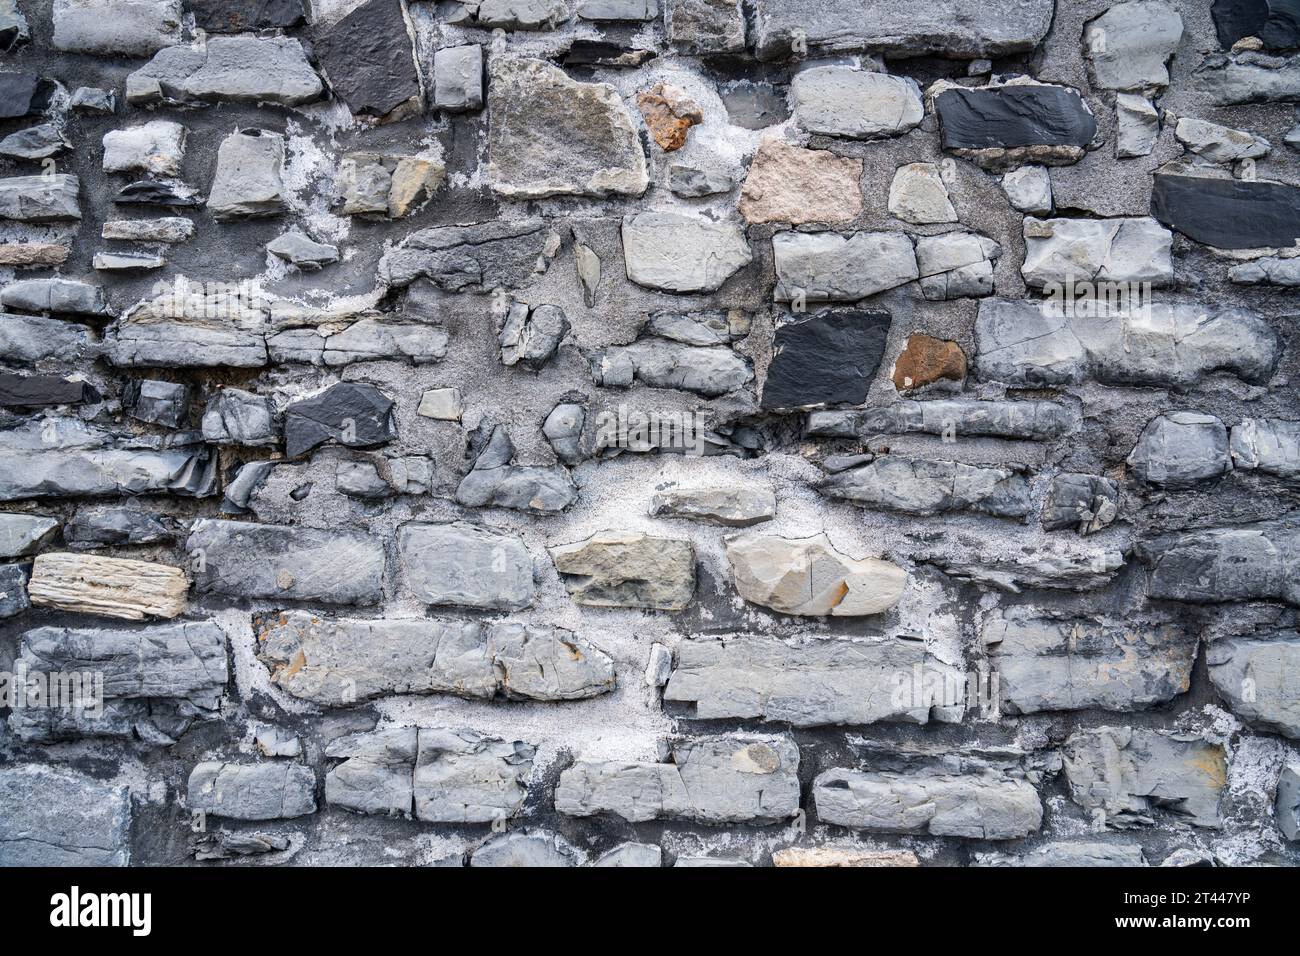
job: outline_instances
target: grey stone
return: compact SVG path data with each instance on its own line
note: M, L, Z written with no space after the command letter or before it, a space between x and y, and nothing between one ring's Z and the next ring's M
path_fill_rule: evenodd
M338 464L335 477L335 488L344 495L367 501L376 501L392 496L393 490L380 474L378 468L373 462L343 461Z
M1145 217L1106 219L1026 219L1024 225L1026 256L1021 272L1027 285L1037 288L1050 288L1060 283L1092 282L1169 284L1174 279L1171 256L1172 234L1154 219Z
M452 292L483 292L498 288L514 289L523 286L535 275L545 272L560 243L560 237L541 218L515 221L498 221L469 226L434 227L411 234L396 248L385 254L378 269L381 279L394 286L407 286L420 277L426 277L440 288Z
M0 558L11 558L29 556L37 553L52 540L61 527L61 523L58 519L40 515L0 512Z
M1292 631L1265 635L1258 638L1238 638L1215 640L1208 645L1207 662L1211 682L1236 715L1254 728L1279 733L1291 739L1300 739L1300 635Z
M1183 32L1182 17L1173 6L1156 0L1130 0L1113 5L1101 16L1087 23L1083 36L1083 46L1089 58L1097 86L1102 89L1121 90L1151 90L1163 88L1169 84L1168 61L1179 45Z
M1291 287L1300 286L1300 258L1265 257L1231 267L1229 271L1229 276L1232 282L1240 284L1261 284Z
M837 551L824 534L798 539L791 539L775 535L751 535L728 537L724 542L735 588L745 600L785 614L801 616L860 616L882 613L897 604L906 589L908 578L906 571L889 561L872 558L853 559Z
M678 645L677 662L664 693L664 701L692 705L688 715L694 719L757 719L782 722L798 727L869 724L884 721L924 724L940 717L936 710L950 704L938 695L913 694L909 690L914 672L964 686L965 675L931 655L922 642L896 639L871 641L817 638L788 641L768 637L746 636L715 640L700 638L684 640ZM906 675L906 686L900 686L899 675Z
M1020 855L988 854L981 857L974 865L1000 867L1142 867L1148 866L1141 847L1136 845L1075 841L1052 841Z
M180 175L185 146L186 130L181 124L169 121L155 120L136 126L110 131L103 136L103 171L108 172L128 172L138 170L158 176L173 177Z
M105 335L104 350L109 363L119 367L215 367L257 368L267 365L266 341L261 333L231 327L216 321L203 322L185 321L135 321L124 319L112 327Z
M772 487L733 486L729 487L676 488L657 493L652 497L649 514L654 517L680 518L729 527L749 527L775 518L776 500Z
M1031 782L991 770L975 773L953 773L929 770L911 772L865 771L830 769L814 778L812 795L819 821L854 829L894 833L913 833L987 840L1019 839L1039 830L1044 812L1038 792Z
M936 0L922 8L886 0L862 0L849 6L829 0L756 0L754 47L760 60L786 59L796 45L813 55L864 51L901 56L916 56L930 53L965 59L997 56L1031 50L1045 37L1052 22L1054 6L1051 0Z
M28 40L30 35L27 22L21 11L16 0L0 0L0 51L8 51L19 44Z
M578 17L595 22L618 21L644 21L656 19L660 12L660 0L582 0L577 7L576 13Z
M699 347L650 338L627 345L604 350L593 363L593 376L597 384L608 386L630 385L634 379L656 388L689 390L705 396L716 397L743 387L755 377L749 361L729 347Z
M577 501L578 490L567 470L562 467L533 467L513 464L514 447L505 426L495 428L486 447L475 461L471 470L460 482L456 491L456 501L467 507L496 507L541 514L563 511Z
M142 68L126 77L126 99L135 106L155 104L195 106L221 102L268 103L286 106L302 105L319 99L324 89L322 82L309 62L299 41L292 37L239 35L210 37L200 48L187 45L163 48Z
M1050 547L1027 547L1010 552L996 547L967 546L949 551L913 554L915 559L933 565L951 577L1011 593L1019 593L1026 588L1045 588L1054 590L1087 591L1106 586L1125 564L1123 552L1113 547L1071 548L1056 544Z
M275 466L271 461L248 462L241 466L233 478L225 485L221 511L240 515L248 511L252 498L272 472Z
M210 33L236 33L249 30L284 29L300 25L304 18L304 0L187 0L187 9L195 15L196 26Z
M665 0L665 31L670 44L680 52L697 55L741 52L745 46L745 19L738 0Z
M1190 488L1200 482L1221 476L1232 469L1227 429L1219 419L1211 415L1188 411L1176 411L1163 414L1154 419L1145 427L1126 462L1137 479L1152 485L1174 489Z
M440 388L426 391L422 394L420 403L417 409L417 414L431 419L445 421L460 421L463 411L462 397L458 388Z
M529 834L520 832L510 832L490 839L472 853L469 865L473 867L556 868L577 866L576 852L559 836L542 832Z
M1052 299L1042 303L1001 300L981 301L975 329L977 348L975 362L981 379L1030 386L1077 384L1090 379L1109 385L1192 386L1214 371L1230 372L1250 383L1263 383L1271 376L1281 350L1275 333L1259 315L1241 307L1216 311L1191 305L1144 304L1137 308L1099 309L1095 317L1080 309L1068 310Z
M982 624L981 638L996 669L1002 713L1019 714L1096 708L1111 711L1135 711L1166 702L1188 691L1199 642L1196 632L1171 624L1089 618L1053 619L1015 611L991 613Z
M575 403L560 403L548 415L543 425L542 432L560 460L569 465L577 464L586 457L582 445L582 435L586 420L586 411L583 405Z
M1151 571L1149 597L1198 603L1213 603L1249 600L1283 601L1294 606L1300 604L1300 579L1296 578L1300 559L1300 527L1295 516L1289 515L1280 519L1230 527L1188 531L1145 542L1139 553Z
M490 63L488 165L488 182L500 196L519 200L561 195L602 197L612 195L640 196L649 183L645 154L631 113L611 84L576 82L552 64L531 58L495 59ZM552 148L562 140L564 149Z
M793 817L799 810L798 748L790 736L739 735L674 739L669 742L669 762L578 761L561 773L555 793L555 809L562 814L581 818L608 813L633 823L659 819L678 819L710 824L738 823L773 823Z
M461 112L481 109L483 105L483 60L482 47L476 44L445 48L435 51L433 60L434 80L434 104L436 108L445 112Z
M192 811L201 811L210 816L253 821L295 818L316 813L315 777L309 767L284 761L246 764L217 761L204 761L195 766L189 777L187 791L187 806Z
M81 215L78 199L80 186L78 176L59 173L47 177L43 175L0 178L0 219L37 223L79 220Z
M846 500L862 506L926 516L958 511L970 511L1006 518L1022 518L1031 513L1030 487L1022 468L1017 466L981 467L948 460L915 460L887 454L866 465L830 476L818 485L818 490L829 498Z
M30 605L26 589L28 573L23 565L15 564L0 565L0 620L16 616L28 609Z
M909 163L901 166L897 169L892 180L888 200L888 209L892 216L914 224L937 224L957 222L957 214L951 203L938 166L931 163Z
M343 760L325 774L325 803L330 806L370 815L412 816L414 805L414 772L418 751L419 728L411 726L399 726L337 739L326 746L325 757Z
M0 357L10 362L28 364L53 359L65 362L76 361L92 351L92 336L85 327L60 320L0 313Z
M863 139L870 139L900 135L917 126L925 116L920 87L910 78L861 70L846 66L832 65L805 69L796 74L792 83L791 94L795 118L800 127L812 133Z
M1072 433L1078 427L1078 418L1068 406L1054 402L1033 400L1007 401L956 398L919 401L905 400L859 412L814 412L809 415L809 433L816 434L820 420L843 414L853 416L854 432L861 435L923 433L954 438L961 437L992 436L1038 441L1053 440Z
M101 231L101 239L118 240L140 242L154 242L172 244L186 242L193 237L195 230L194 221L183 217L165 217L156 219L124 220L111 220L104 222Z
M300 527L285 527L236 521L201 519L194 524L186 544L197 593L239 598L321 602L329 604L375 605L382 600L385 556L382 540L368 534L345 531L332 532Z
M939 301L964 297L981 297L993 294L995 262L1001 257L1001 247L992 239L972 233L955 232L931 237L918 237L915 248L922 293L926 299Z
M722 86L719 91L731 124L750 130L761 130L782 123L791 116L787 100L786 89L769 83L740 79L731 81Z
M349 365L354 362L387 360L410 361L416 364L428 364L445 358L449 341L448 332L425 324L390 322L380 316L364 318L340 330L336 327L290 329L268 336L267 347L271 361L279 363L306 363L333 367Z
M673 652L665 645L657 643L651 645L649 653L644 677L646 686L657 688L662 688L668 683L673 667Z
M628 279L641 286L670 292L712 292L717 290L733 275L752 261L753 253L739 223L726 221L718 222L700 216L671 212L643 212L623 219L622 241Z
M1267 155L1271 148L1267 140L1248 132L1189 117L1180 117L1175 128L1175 136L1189 151L1212 163L1231 163L1246 159L1255 159Z
M1074 473L1061 473L1053 477L1042 511L1043 530L1052 531L1073 527L1082 535L1093 533L1111 525L1118 515L1118 484L1110 479L1093 475Z
M181 0L54 0L52 13L54 49L64 52L108 55L146 56L181 41Z
M1072 799L1095 817L1097 823L1111 829L1125 829L1156 824L1158 809L1166 812L1174 818L1200 827L1219 829L1222 825L1217 804L1228 780L1224 747L1198 739L1173 736L1147 729L1127 727L1100 727L1073 733L1067 741L1063 752L1065 773Z
M644 327L645 333L694 346L727 345L745 338L751 330L752 320L749 315L737 309L726 313L717 312L695 313L660 312L652 315Z
M395 694L445 694L486 700L499 696L516 700L559 701L591 698L613 690L615 674L612 660L589 642L566 630L509 623L488 626L476 622L429 619L332 620L304 612L285 612L266 619L259 656L271 672L272 680L293 696L326 706L357 703Z
M1219 54L1207 57L1193 75L1196 89L1208 94L1213 103L1219 106L1250 103L1293 102L1300 101L1300 55L1283 59L1270 57L1260 61L1247 54L1243 57Z
M591 865L597 867L650 867L657 868L663 866L662 849L658 845L631 842L620 845L606 852L596 859Z
M1149 155L1153 150L1160 131L1159 114L1152 103L1142 95L1121 93L1116 95L1116 154L1118 158L1131 158Z
M217 392L209 401L202 417L202 429L204 440L221 444L232 444L254 446L270 446L278 444L274 404L270 398L233 388L224 388Z
M1300 763L1293 762L1284 767L1281 773L1277 787L1276 808L1275 813L1277 824L1287 839L1293 841L1300 840Z
M95 254L92 261L92 268L101 271L144 271L158 269L166 265L166 259L159 254L141 253L123 253L105 252Z
M137 420L174 428L179 426L185 419L188 413L190 390L183 384L154 380L133 380L123 389L122 398L123 406L130 416Z
M290 404L286 410L284 423L285 455L291 459L301 457L321 445L331 441L353 448L375 447L395 438L393 418L394 403L372 385L344 382L329 387L319 394Z
M225 830L218 830L197 839L194 844L194 858L198 862L235 860L269 854L283 853L291 848L291 840L289 836L259 832L245 832L235 833Z
M244 129L236 132L225 138L218 149L216 170L207 203L208 209L217 220L276 215L286 209L286 199L281 174L284 158L284 139L280 134L258 129Z
M131 495L149 492L163 492L188 497L204 497L215 492L216 462L208 447L197 443L193 434L160 437L134 436L116 433L69 418L51 418L40 421L32 420L0 433L0 443L6 451L0 458L0 500L9 501L37 497L74 497L104 495Z
M0 802L7 810L0 818L0 867L37 866L67 866L100 867L128 865L130 858L131 799L128 787L110 785L73 771L31 764L0 767Z
M568 18L569 14L565 0L454 0L454 8L448 11L448 22L457 25L487 28L498 28L533 30L548 30L553 29Z
M91 318L105 318L111 315L102 289L99 285L61 278L26 279L9 283L0 290L0 305L25 312L73 315Z
M507 366L522 364L529 368L538 369L552 357L570 328L568 320L562 308L552 305L541 305L531 309L525 303L515 303L505 316L499 331L498 340L503 364Z
M1300 422L1271 419L1246 418L1231 429L1230 446L1233 467L1238 470L1256 470L1288 480L1300 479Z
M72 550L91 550L107 546L116 546L172 543L181 535L181 523L166 515L158 515L124 506L116 507L92 507L84 506L79 508L65 526L63 533L65 544Z
M419 745L413 780L415 814L418 819L427 822L483 823L515 816L523 806L536 748L527 743L485 736L472 731L420 728Z
M70 108L75 110L110 115L114 113L116 108L116 90L111 90L85 86L77 88L72 94L69 103Z
M772 244L778 281L774 295L777 301L788 302L801 296L808 301L835 301L852 302L917 279L919 274L915 252L911 239L902 232L857 232L847 237L833 232L811 233L781 232L773 236Z
M555 566L576 604L595 607L634 607L670 611L682 611L691 601L695 587L695 551L689 541L626 532L606 531L595 534L583 541L549 548Z
M423 603L438 606L451 605L493 610L515 611L531 605L535 595L532 558L519 537L463 524L413 524L403 525L398 534L398 551L407 588Z
M730 174L720 170L699 168L678 163L674 163L669 167L669 188L675 195L685 198L698 198L730 192L736 184L734 179Z
M267 251L279 258L288 262L306 271L314 271L339 260L339 251L336 246L316 242L297 230L283 234L267 244Z
M70 149L71 145L57 126L50 123L44 123L8 135L0 140L0 156L22 160L37 160L52 157Z
M1000 181L1008 200L1015 209L1021 212L1034 215L1044 215L1050 213L1053 207L1051 180L1047 167L1035 165L1025 165L1003 174Z

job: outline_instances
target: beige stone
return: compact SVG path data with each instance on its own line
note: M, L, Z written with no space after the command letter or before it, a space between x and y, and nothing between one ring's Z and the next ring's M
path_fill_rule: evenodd
M824 534L796 540L777 536L750 535L729 537L724 545L732 569L734 586L745 600L787 614L802 616L860 616L880 613L896 605L901 598L908 580L906 571L889 561L871 558L853 559L837 552Z
M434 193L441 185L445 177L445 165L431 160L408 156L399 158L392 174L388 200L388 214L390 218L402 218L411 212L416 204Z
M419 415L435 420L452 421L460 421L462 413L462 403L460 390L456 388L439 388L428 390L424 392L417 410Z
M141 620L146 617L174 618L184 611L187 603L188 581L181 568L141 561L52 551L36 557L27 593L32 604L69 611L97 614L130 620Z
M844 847L831 847L809 848L788 847L773 852L773 866L785 868L798 867L919 867L920 863L914 852L903 850L884 850L878 851Z
M914 224L930 224L956 222L957 217L937 166L931 163L911 163L898 168L892 181L889 195L888 206L891 215Z
M636 607L675 611L684 609L691 601L695 586L695 566L694 551L690 541L614 531L596 533L585 541L549 548L551 555L575 602L582 605L604 607Z
M0 243L0 266L54 266L63 264L68 258L70 251L68 246L55 243L31 242L16 242L12 243Z
M806 149L769 139L761 145L752 162L742 190L739 208L742 215L751 224L778 222L794 224L813 223L842 223L854 220L864 209L860 181L864 170L861 160L840 157L829 151Z

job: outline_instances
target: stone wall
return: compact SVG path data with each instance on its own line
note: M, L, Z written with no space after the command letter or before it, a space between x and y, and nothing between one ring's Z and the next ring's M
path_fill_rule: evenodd
M1300 34L1286 4L1218 0L473 0L0 0L0 673L0 863L545 865L1296 865L1300 781L1300 425L1294 393L1300 222Z

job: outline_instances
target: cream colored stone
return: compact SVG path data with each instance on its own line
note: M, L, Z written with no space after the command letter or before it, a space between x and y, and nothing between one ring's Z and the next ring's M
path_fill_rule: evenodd
M724 546L732 568L734 586L745 600L787 614L803 616L860 616L880 613L896 605L901 598L908 581L907 572L889 561L871 558L853 559L837 552L824 534L798 540L776 536L750 535L727 538Z
M751 224L781 222L793 224L850 222L862 212L863 200L860 183L863 171L863 160L840 157L829 151L805 149L770 139L761 145L752 162L742 190L739 208L742 215Z
M146 616L173 618L184 612L187 602L188 580L180 568L143 561L59 552L52 552L36 556L27 593L32 604L69 611L97 614L130 620L143 620Z
M919 867L920 863L914 852L903 850L870 850L853 847L828 847L814 848L787 847L773 852L773 866L785 868L798 867Z

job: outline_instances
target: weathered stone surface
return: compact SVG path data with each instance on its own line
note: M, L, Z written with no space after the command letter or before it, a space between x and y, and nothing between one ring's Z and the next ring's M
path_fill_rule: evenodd
M55 82L33 73L7 72L0 73L0 119L14 119L38 115L46 111L50 106L57 88Z
M1116 90L1143 90L1163 88L1169 84L1168 60L1177 49L1183 33L1183 20L1175 8L1158 0L1131 0L1111 6L1103 15L1088 23L1083 35L1083 45L1089 57L1098 88Z
M448 226L425 229L408 236L401 245L385 254L379 266L380 277L393 286L407 286L420 277L426 277L442 289L452 292L484 292L498 287L514 289L526 284L535 274L545 272L551 258L559 248L560 238L541 218L514 221L497 221L468 226Z
M1164 174L1156 174L1151 201L1151 215L1167 226L1200 243L1220 249L1291 247L1300 236L1300 188L1283 183Z
M1214 641L1208 645L1207 660L1211 682L1238 717L1259 729L1276 732L1293 739L1300 739L1300 636L1293 632L1263 635L1260 639L1238 638Z
M521 809L527 790L535 748L527 743L483 736L472 731L421 728L413 784L416 818L428 822L483 823L512 816Z
M888 200L889 213L893 216L913 224L931 224L957 222L957 215L951 202L937 166L931 163L911 163L898 167L891 183Z
M791 93L795 118L800 127L812 133L866 139L899 135L917 126L925 116L920 88L912 78L860 70L845 66L822 66L799 71L792 82Z
M1232 48L1238 41L1248 37L1258 38L1266 50L1285 50L1300 47L1300 26L1292 0L1214 0L1211 11L1220 44L1226 49Z
M842 223L854 220L863 210L863 199L860 183L863 173L863 160L838 156L830 151L800 148L775 139L766 139L760 145L752 161L742 188L739 211L749 224L778 222L796 225L811 223Z
M755 377L749 361L728 347L699 347L647 337L630 345L603 350L593 364L593 376L597 383L607 386L630 386L634 379L656 388L675 388L688 390L710 397L716 397L743 387Z
M367 534L341 531L335 532L234 521L202 519L193 524L185 549L191 557L196 592L239 598L372 605L382 600L385 557L382 540Z
M80 189L78 176L69 174L57 173L52 175L22 176L0 179L0 219L37 223L78 220L82 217L78 199Z
M440 388L426 391L422 394L420 403L417 409L419 415L436 420L449 421L460 421L463 410L462 399L459 389L453 388Z
M419 111L423 96L413 45L414 32L403 4L382 0L366 0L314 40L314 52L325 76L334 92L346 103L353 114L397 120Z
M286 208L286 200L281 174L284 158L284 139L279 134L259 129L244 129L234 133L223 140L218 150L216 170L207 205L214 217L219 220L276 215Z
M617 21L644 21L656 19L660 12L660 0L582 0L576 10L577 17L596 22Z
M62 265L67 259L70 253L69 245L63 243L29 242L0 242L0 265L19 268Z
M788 58L798 36L809 52L828 53L868 51L909 56L930 53L962 58L998 56L1032 49L1046 34L1053 18L1053 4L1048 0L974 2L970 0L938 0L923 7L901 6L887 0L865 0L848 6L825 0L756 0L755 52L764 60Z
M110 115L114 113L116 108L116 91L94 87L82 86L74 90L69 101L70 108L78 111Z
M11 159L30 160L39 160L54 156L66 151L72 147L60 129L53 124L45 123L12 133L0 140L0 155Z
M1159 114L1152 103L1142 95L1121 93L1116 95L1116 157L1121 158L1131 158L1149 155L1153 150L1160 131Z
M27 570L20 564L0 564L0 620L13 617L27 610L30 605L26 592Z
M458 112L478 110L483 106L483 58L482 47L476 43L463 46L443 48L435 51L433 60L434 106L443 112Z
M131 380L124 389L122 395L123 407L131 417L137 420L174 428L179 426L188 413L190 390L183 384L152 380Z
M101 231L101 239L120 240L139 242L153 242L173 244L186 242L193 237L195 230L194 221L183 217L165 217L151 220L111 220L104 222Z
M0 802L7 810L0 818L0 867L37 866L72 866L93 867L126 866L130 859L131 802L128 787L107 784L68 770L30 764L0 768Z
M564 0L455 0L454 8L448 11L448 22L466 26L531 30L552 30L570 15Z
M746 636L719 640L687 639L679 644L677 664L665 688L664 701L691 705L689 716L695 719L758 719L783 722L800 727L871 724L882 720L924 724L934 718L934 708L946 705L942 699L914 699L907 687L900 688L899 675L904 674L909 685L915 668L952 682L964 682L964 676L928 653L923 642L899 640L868 641L814 638L791 643L774 638Z
M992 436L1041 441L1060 438L1077 428L1077 418L1066 405L1045 401L995 401L958 398L921 401L900 401L866 410L815 412L809 416L808 428L809 434L855 434L865 436L883 434L925 433L954 438L968 436Z
M167 262L161 255L145 253L121 253L107 252L95 254L92 260L92 268L102 271L142 271L162 268Z
M1291 763L1283 769L1278 781L1275 812L1277 824L1287 839L1293 841L1300 840L1300 763Z
M151 439L116 434L69 418L49 418L43 422L29 421L0 433L6 453L0 456L0 500L9 501L26 498L137 494L145 492L166 492L184 496L201 497L214 493L216 480L216 463L208 447L194 444L193 435L179 435L175 438Z
M661 82L637 95L637 104L647 128L658 146L666 152L676 151L685 145L691 126L704 122L704 112L685 90L673 84Z
M54 0L52 15L54 48L64 52L109 55L146 56L181 41L181 0Z
M818 847L786 847L773 852L773 866L784 868L834 868L863 867L867 868L888 867L918 867L922 864L911 850L871 850L855 847Z
M288 611L263 619L259 656L271 673L273 681L293 696L326 706L359 703L387 695L436 693L489 700L497 695L515 700L566 701L598 696L614 690L614 662L598 648L569 631L518 624L482 624L465 620L411 619L350 620L321 618L303 611Z
M862 506L925 516L957 511L970 511L1006 518L1023 518L1032 511L1029 483L1022 469L1016 466L982 467L946 460L915 460L887 454L868 464L832 475L819 484L818 490L829 498L845 500Z
M833 232L808 233L780 232L773 236L772 244L778 281L774 294L776 301L789 302L801 298L809 302L826 301L853 302L917 279L920 275L912 240L903 232L856 232L847 237Z
M698 198L731 192L735 185L735 181L730 174L719 170L702 169L682 164L673 164L669 169L669 188L676 195L683 198Z
M386 443L394 437L393 402L374 386L345 382L331 386L318 395L292 403L286 411L284 425L285 453L287 458L297 458L330 441L354 448L367 448Z
M423 324L390 322L381 317L369 317L340 330L335 327L290 329L268 336L266 342L269 356L273 362L298 362L335 367L363 361L394 360L426 364L441 360L447 353L449 335L445 330Z
M418 752L418 727L398 726L341 738L330 742L325 751L326 758L343 760L325 774L325 804L365 814L413 816L414 798L414 770Z
M1246 418L1231 429L1230 448L1233 468L1240 470L1256 470L1290 480L1300 477L1300 422Z
M1027 285L1048 289L1054 284L1084 282L1119 282L1169 284L1173 278L1171 255L1172 235L1152 218L1084 219L1057 219L1041 220L1026 218L1024 226L1027 255L1021 271Z
M582 444L582 437L586 422L586 409L579 403L559 403L548 415L543 425L542 432L560 460L569 465L577 464L586 457Z
M467 507L498 507L538 514L554 513L565 510L577 500L578 492L568 471L562 467L532 467L513 464L514 446L505 427L501 426L494 430L488 444L475 461L473 467L457 486L456 501Z
M1093 533L1111 525L1118 515L1118 484L1111 479L1087 474L1063 473L1054 476L1043 507L1042 524L1044 530L1055 531L1073 527L1082 535Z
M649 334L694 346L727 345L745 338L751 330L752 320L749 315L737 309L725 313L719 312L685 313L661 312L652 315L643 330Z
M0 513L0 558L12 558L32 555L38 553L55 535L62 525L58 519L37 515L10 513Z
M413 524L402 526L398 535L398 550L406 585L421 602L437 606L462 606L493 610L515 611L531 605L534 599L533 566L530 553L518 537L464 524Z
M1281 519L1231 527L1191 531L1172 535L1145 543L1140 553L1151 570L1149 596L1154 598L1202 603L1254 600L1279 601L1300 606L1300 579L1297 575L1300 559L1300 524L1293 515Z
M175 182L161 182L149 180L141 180L129 184L121 189L113 202L123 204L158 205L172 207L197 207L203 205L203 200L194 189L183 183Z
M118 367L217 367L224 366L250 368L265 366L267 362L266 344L262 334L235 328L216 322L174 321L135 321L124 318L105 334L104 350L109 362Z
M1086 591L1102 587L1112 580L1125 563L1123 551L1105 546L1074 549L1057 544L1050 547L1027 547L1009 555L1005 549L972 547L959 548L950 553L946 551L914 555L917 559L933 565L952 577L1011 593L1019 593L1026 588L1046 588L1055 590Z
M515 303L505 316L499 331L498 342L501 349L502 363L507 366L522 364L535 370L545 364L555 353L561 341L568 333L570 325L562 308L552 305L541 305L531 309L525 303Z
M1163 414L1149 422L1127 460L1128 467L1138 479L1152 485L1176 489L1189 488L1200 482L1221 476L1232 469L1227 429L1219 419L1211 415L1188 411L1177 411Z
M916 255L922 293L926 299L937 301L966 297L981 297L993 294L995 264L1002 254L1001 246L990 238L972 233L955 232L934 236L916 238Z
M935 109L941 121L941 146L987 169L1004 169L1030 162L1049 165L1062 165L1077 162L1096 135L1096 121L1079 93L1068 87L1016 81L997 86L975 88L948 86L934 96Z
M582 83L572 80L562 70L540 59L495 59L490 63L489 108L488 179L493 189L505 198L526 199L562 195L588 196L641 195L649 185L647 166L633 117L612 86L601 83Z
M791 737L737 735L693 738L675 738L669 742L669 762L578 761L561 774L555 794L555 810L569 816L586 817L607 812L633 823L659 819L681 819L710 824L739 822L772 823L792 817L799 811L798 749Z
M623 219L622 240L628 278L639 285L671 292L715 292L734 274L753 260L753 253L739 225L731 222L717 222L700 216L671 212L643 212Z
M187 800L188 809L223 818L253 821L296 818L314 813L317 809L315 797L315 777L310 768L303 765L280 761L251 764L205 761L196 765L189 776Z
M896 389L901 393L922 389L935 384L964 383L967 372L967 362L965 354L957 343L943 340L920 333L913 333L908 339L904 349L897 359L891 376Z
M818 774L813 783L813 799L818 817L822 822L862 830L899 833L924 833L936 836L955 836L988 840L1017 839L1039 830L1044 812L1037 790L1029 781L988 770L978 773L952 773L930 770L903 773L834 769Z
M182 613L187 606L188 582L180 568L142 561L58 552L47 552L36 557L28 590L29 599L34 605L132 620L142 620L146 616L173 618Z
M1193 738L1182 738L1146 729L1126 727L1101 727L1074 733L1067 741L1063 752L1065 773L1073 800L1095 816L1098 823L1115 830L1155 824L1158 809L1195 826L1218 829L1222 825L1218 809L1219 799L1228 779L1224 747Z
M592 862L591 866L604 868L615 867L659 867L663 865L662 851L659 845L628 842L620 845L606 852Z
M1271 376L1280 352L1276 335L1262 317L1241 307L1217 311L1190 305L1145 304L1133 309L1099 307L1096 317L1069 310L1052 300L1041 303L989 300L981 302L975 329L977 346L976 365L980 378L1020 385L1076 384L1091 379L1110 385L1192 386L1212 372L1229 372L1246 381L1261 384Z
M104 507L80 507L64 527L64 540L68 547L78 550L86 550L107 546L169 543L179 539L182 525L175 519L126 506L108 506Z
M300 25L304 20L303 0L187 0L186 9L195 16L197 26L211 33L236 33L276 28L283 29Z
M270 103L287 106L301 105L319 99L324 88L297 39L285 36L214 36L200 47L185 45L168 47L159 51L149 63L126 77L126 99L133 105L142 106L156 103L195 106L221 102Z
M979 857L974 865L998 867L1142 867L1147 866L1141 847L1135 845L1074 841L1054 841L1018 856L990 854Z
M1180 117L1175 128L1175 137L1190 151L1213 163L1230 163L1245 159L1259 158L1267 154L1272 148L1267 140L1248 132L1189 117Z
M1188 691L1199 642L1196 633L1175 625L1086 618L1058 619L1034 616L1030 613L1006 612L992 614L983 623L980 637L996 667L1002 712L1016 714L1096 708L1114 711L1134 711L1166 702Z
M1012 206L1019 211L1034 215L1044 215L1050 213L1053 207L1053 199L1050 175L1046 167L1035 165L1025 165L1009 171L1002 176L1000 182Z
M689 54L739 53L745 46L745 17L738 0L665 0L665 29L668 40L678 51Z
M472 867L513 868L557 868L577 866L577 854L560 836L543 832L534 833L510 832L492 838L472 853L469 864Z
M657 493L651 500L650 515L656 517L681 518L730 527L748 527L770 520L775 516L776 500L773 490L769 487L734 486L707 488L676 488Z
M8 51L19 44L29 39L29 30L27 22L21 11L16 0L3 0L0 4L0 51Z
M1232 282L1240 284L1261 284L1293 287L1300 286L1300 258L1265 257L1231 267L1229 275Z
M557 569L576 604L597 607L635 607L671 611L682 611L691 601L695 587L695 557L690 541L624 532L606 531L595 534L584 541L548 548Z
M791 116L785 89L768 82L757 82L745 79L725 86L719 90L731 124L750 130L763 130L783 122Z
M86 382L68 380L56 375L19 375L0 371L0 407L11 408L31 408L60 405L81 404L98 400L98 393Z
M906 571L889 561L872 558L853 559L837 551L824 534L796 540L772 535L732 536L724 541L735 589L746 600L785 614L801 616L858 616L882 613L897 604L906 589L908 578Z
M201 426L204 440L221 444L238 444L254 446L274 445L278 443L274 404L269 398L233 388L219 390L209 401L203 415Z
M767 369L767 380L763 382L763 408L803 408L841 403L856 405L865 401L882 359L892 320L888 312L865 312L838 310L819 313L807 319L777 326L771 365Z
M317 242L298 231L294 230L284 234L267 244L267 251L276 256L306 271L314 271L339 260L339 251L336 246Z
M178 123L158 120L135 126L108 132L103 137L103 168L105 172L124 172L139 170L162 176L180 176L187 129Z

